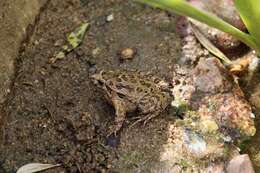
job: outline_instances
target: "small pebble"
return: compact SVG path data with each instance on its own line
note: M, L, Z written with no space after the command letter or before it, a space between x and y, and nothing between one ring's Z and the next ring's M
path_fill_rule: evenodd
M112 135L108 137L106 141L106 144L109 146L114 148L118 146L119 144L120 139L119 139L118 135L117 137L113 135Z
M240 155L236 156L228 163L226 171L228 172L226 173L255 173L252 163L248 155L246 154L242 154L244 155Z
M107 16L106 21L109 22L113 21L114 17L114 16L115 15L111 14Z
M55 47L59 47L63 45L64 42L63 39L58 39L60 40L56 40L54 44Z
M132 48L125 48L121 50L119 54L120 55L120 59L122 60L133 59L136 54L136 50Z
M97 72L97 68L96 65L91 65L89 69L89 73L92 74L96 73Z
M251 113L250 116L251 118L255 119L256 117L254 113Z
M101 49L98 47L92 50L92 56L95 57L101 52Z

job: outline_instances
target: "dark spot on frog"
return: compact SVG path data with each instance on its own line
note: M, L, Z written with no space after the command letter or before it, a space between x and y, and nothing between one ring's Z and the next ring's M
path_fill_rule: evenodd
M117 83L116 86L117 89L120 90L124 88L124 85L121 83Z
M140 84L142 85L146 85L145 84L144 80L140 80Z
M175 85L177 85L181 84L180 80L176 79L177 80L174 80Z
M118 82L122 82L122 79L120 78L116 78L117 83Z
M109 80L108 83L111 87L113 85L113 81Z
M150 83L143 80L140 80L140 84L148 88L152 86L151 85Z
M154 83L158 84L161 80L159 78L155 78L154 81Z
M137 87L136 91L137 89L137 92L142 92L144 90L140 87Z
M121 74L121 78L125 81L128 81L128 79L126 75L124 74L122 76Z
M122 98L122 100L125 96L122 94L118 93L118 95L117 93L118 97Z
M135 83L137 83L136 79L132 77L130 78L130 82Z

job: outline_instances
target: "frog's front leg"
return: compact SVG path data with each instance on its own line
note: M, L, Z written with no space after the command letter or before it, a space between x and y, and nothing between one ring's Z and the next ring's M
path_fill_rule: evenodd
M126 107L124 101L115 94L113 94L113 96L111 100L112 100L112 103L115 109L115 113L116 115L114 123L111 127L110 125L109 131L107 136L109 136L113 134L116 136L116 134L122 127L126 117Z

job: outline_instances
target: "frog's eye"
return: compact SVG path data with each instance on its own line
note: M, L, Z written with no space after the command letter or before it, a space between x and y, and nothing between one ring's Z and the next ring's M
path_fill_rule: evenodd
M144 90L140 87L137 87L136 91L137 89L137 92L142 92Z
M102 86L104 83L100 80L95 80L94 83L95 85Z

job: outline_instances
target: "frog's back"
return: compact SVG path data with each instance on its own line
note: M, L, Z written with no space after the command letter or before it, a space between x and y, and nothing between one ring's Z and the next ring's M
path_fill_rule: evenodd
M134 71L121 71L117 70L115 71L108 71L104 72L104 77L106 81L106 84L109 86L118 93L120 93L128 96L129 97L142 97L145 95L151 95L154 93L160 92L160 91L156 84L153 80L152 76L140 72Z

